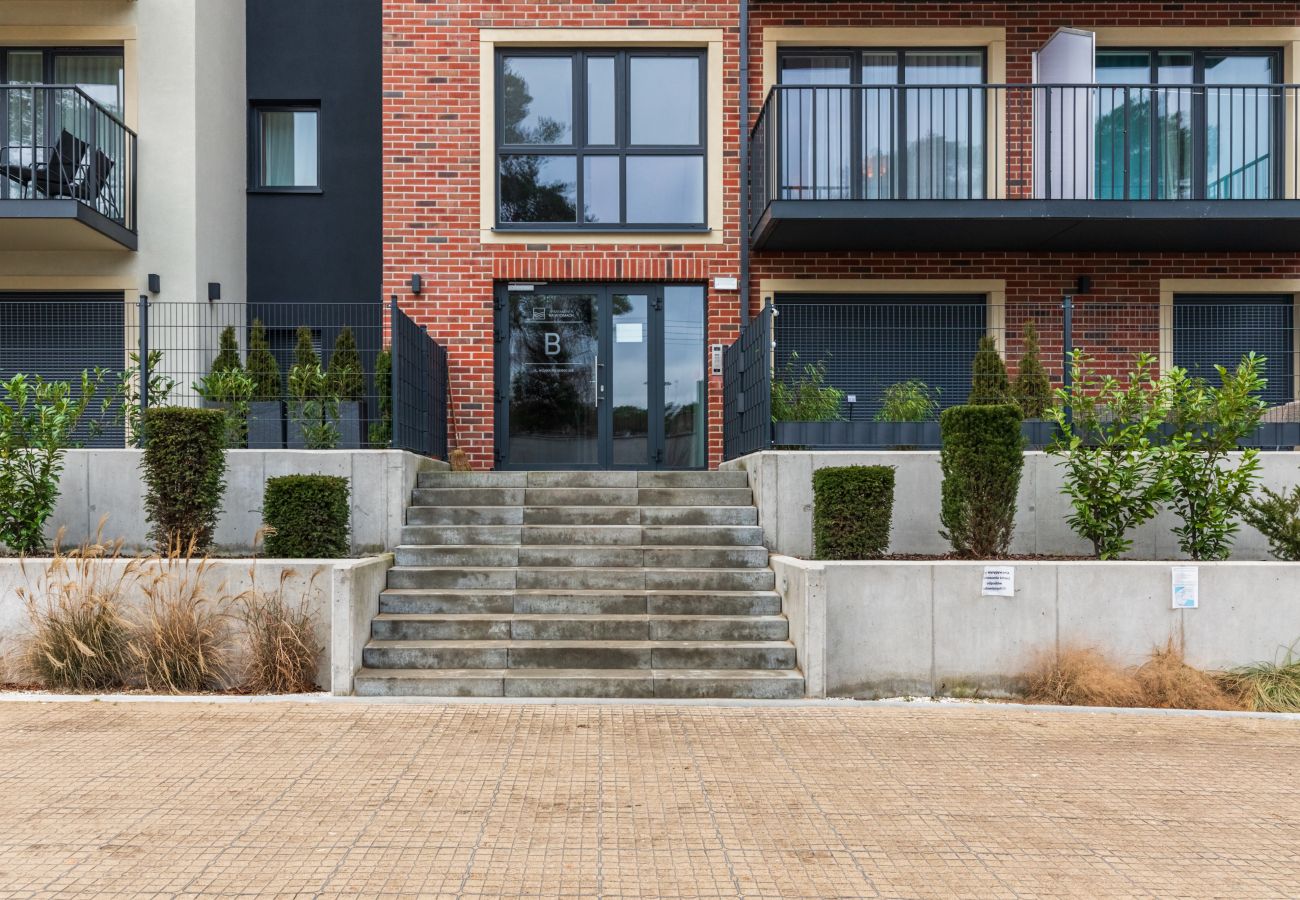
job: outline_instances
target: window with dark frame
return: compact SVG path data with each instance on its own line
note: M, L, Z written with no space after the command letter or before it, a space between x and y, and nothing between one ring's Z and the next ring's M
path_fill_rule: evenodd
M254 105L250 133L252 139L251 158L251 188L256 191L275 192L319 192L321 188L320 169L320 106L308 103L286 104L259 103Z
M497 226L502 229L543 230L703 230L706 222L706 54L699 50L521 50L499 50L496 60L496 132Z

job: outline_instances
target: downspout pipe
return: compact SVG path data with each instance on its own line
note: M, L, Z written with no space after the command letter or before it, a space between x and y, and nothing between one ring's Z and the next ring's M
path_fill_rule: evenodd
M740 138L739 156L741 197L740 269L739 282L740 324L742 328L748 323L750 308L750 235L751 201L749 152L750 116L750 15L749 0L739 0L739 40L740 48L739 71L739 110L740 122L738 130Z

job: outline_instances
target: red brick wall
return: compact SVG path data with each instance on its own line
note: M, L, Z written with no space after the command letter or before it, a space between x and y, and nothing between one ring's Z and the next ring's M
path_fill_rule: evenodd
M492 289L496 280L643 281L706 281L715 275L734 276L739 274L738 68L737 3L684 0L652 2L574 2L495 0L424 2L420 0L384 0L385 253L385 293L399 295L401 306L449 348L452 390L452 446L465 449L477 469L493 465L493 401ZM727 155L724 186L725 243L710 245L594 245L547 236L526 245L482 244L479 239L479 28L705 27L725 29L726 115L722 124ZM708 343L722 342L734 334L741 300L736 292L714 293L710 287ZM710 388L710 454L715 463L721 456L721 379L713 379ZM415 271L424 275L424 292L415 298L406 286Z

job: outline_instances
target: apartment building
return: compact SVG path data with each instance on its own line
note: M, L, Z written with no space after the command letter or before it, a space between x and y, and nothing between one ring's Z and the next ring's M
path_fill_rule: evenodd
M0 0L0 378L21 372L65 380L90 367L122 372L140 343L138 297L147 297L167 351L163 364L183 397L215 353L219 327L236 325L242 345L253 316L265 319L273 347L287 356L307 305L331 302L329 321L314 319L318 343L326 346L340 323L380 327L380 6L373 0ZM98 442L122 445L121 420L110 423Z
M1072 317L1071 344L1117 372L1141 351L1203 371L1252 349L1270 357L1269 401L1280 407L1295 400L1294 302L1300 283L1294 82L1300 11L1294 3L736 2L384 2L384 289L449 348L454 442L480 467L704 467L721 459L724 403L717 345L731 344L744 324L772 305L777 375L816 362L845 394L843 419L872 418L888 385L919 379L945 404L965 401L977 339L990 334L1013 366L1026 322L1034 321L1050 368L1062 368L1064 316Z

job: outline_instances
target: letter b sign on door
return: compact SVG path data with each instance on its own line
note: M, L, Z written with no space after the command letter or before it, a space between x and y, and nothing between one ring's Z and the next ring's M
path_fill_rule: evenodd
M555 356L559 355L561 351L560 340L560 334L552 332L546 332L544 335L544 351L547 356Z

